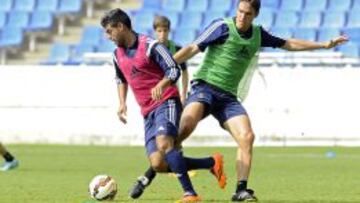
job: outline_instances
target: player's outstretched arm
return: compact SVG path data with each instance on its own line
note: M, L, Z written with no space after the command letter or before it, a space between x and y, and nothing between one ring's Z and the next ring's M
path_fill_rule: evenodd
M117 86L119 101L119 108L117 113L120 121L125 124L127 123L127 118L126 120L127 114L127 108L126 104L127 92L128 87L127 83L121 83Z
M173 57L178 64L182 64L183 63L194 56L195 55L200 52L199 46L195 44L191 44L185 47L184 47L177 52L175 53Z
M344 36L341 36L334 38L326 42L317 42L309 41L298 39L291 38L286 40L286 42L284 46L280 48L290 51L303 51L307 50L324 49L330 49L337 46L342 44L348 41L348 37Z

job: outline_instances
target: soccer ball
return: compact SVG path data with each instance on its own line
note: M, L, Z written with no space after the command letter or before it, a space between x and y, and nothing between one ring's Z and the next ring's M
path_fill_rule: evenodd
M91 197L95 199L100 201L103 200L113 200L117 192L117 185L114 179L111 177L107 175L96 175L91 181L89 185L89 192Z

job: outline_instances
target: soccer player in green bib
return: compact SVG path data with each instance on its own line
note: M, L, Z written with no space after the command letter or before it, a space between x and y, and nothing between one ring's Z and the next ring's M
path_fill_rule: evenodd
M193 75L193 79L189 96L181 117L179 132L177 143L181 143L185 139L193 132L199 121L211 114L217 119L222 127L229 132L234 139L237 145L236 167L237 171L237 183L235 192L232 196L232 201L257 201L253 190L247 188L247 185L251 167L252 159L252 149L255 136L251 126L250 120L238 97L242 102L247 93L251 78L255 68L256 62L256 55L259 51L261 47L267 47L280 48L291 51L296 51L322 49L329 49L348 41L347 37L341 36L332 39L326 42L315 42L296 39L283 39L274 36L264 30L261 26L253 24L253 21L258 14L261 6L260 0L240 0L237 9L236 17L218 19L212 22L193 43L188 46L183 48L174 55L174 59L180 64L202 51L207 51L198 71Z
M223 18L214 20L198 37L194 42L178 51L173 57L179 65L201 52L207 51L203 60L198 70L193 76L191 83L191 90L181 117L179 130L179 134L176 141L179 149L181 146L181 142L187 138L194 130L199 122L210 114L218 120L221 127L228 131L234 139L237 145L236 167L237 177L237 182L235 191L231 199L233 201L257 201L254 191L248 188L247 185L250 173L252 160L252 150L255 137L254 133L252 129L250 119L240 101L244 101L247 94L251 79L257 64L257 54L261 47L268 47L279 48L291 51L298 51L322 49L330 49L348 41L347 37L341 36L332 39L326 42L316 42L290 38L291 39L284 39L274 36L263 29L261 26L253 24L253 21L259 13L261 5L260 0L239 0L237 8L236 17L232 18Z

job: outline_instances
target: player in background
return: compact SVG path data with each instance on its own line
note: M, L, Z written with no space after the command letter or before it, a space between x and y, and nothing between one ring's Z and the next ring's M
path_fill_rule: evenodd
M240 0L237 6L237 10L236 17L218 19L212 22L193 43L188 46L183 48L174 55L174 58L179 64L191 58L200 52L206 51L205 57L197 72L193 76L190 93L180 121L179 136L177 142L179 144L190 135L201 120L210 114L218 120L221 127L228 131L234 139L237 145L236 167L237 175L237 183L235 191L231 199L233 201L257 201L253 190L247 188L248 181L251 168L253 143L255 138L248 115L238 98L243 101L247 93L250 81L256 65L257 53L261 47L266 47L281 48L290 51L296 51L322 49L329 49L344 43L348 40L346 36L340 36L332 39L326 42L316 42L290 38L285 40L274 36L265 31L261 26L253 24L253 21L258 14L261 6L260 0Z
M11 153L3 146L1 142L0 143L0 154L4 157L5 163L0 167L0 171L7 171L13 169L17 167L19 163Z
M177 174L178 179L184 191L182 202L195 202L201 199L195 191L188 175L187 171L191 169L211 169L217 180L221 180L226 183L226 178L223 172L223 159L220 154L216 154L212 157L197 159L184 157L178 150L174 148L174 141L178 133L178 127L182 106L180 101L178 89L175 84L180 74L180 71L168 50L160 43L146 36L133 31L130 19L126 13L120 9L113 9L105 14L101 20L101 24L105 31L108 38L118 46L114 52L114 64L116 75L119 103L118 116L121 122L126 123L126 119L127 109L126 102L128 86L130 86L141 109L141 112L144 118L145 132L145 145L150 164L155 171L160 172L166 172L171 171Z

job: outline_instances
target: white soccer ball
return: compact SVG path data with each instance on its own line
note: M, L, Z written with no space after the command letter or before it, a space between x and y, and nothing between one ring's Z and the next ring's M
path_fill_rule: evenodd
M95 199L100 201L103 200L113 200L117 192L117 185L114 179L111 177L107 175L96 175L91 181L89 185L89 192L91 197Z

